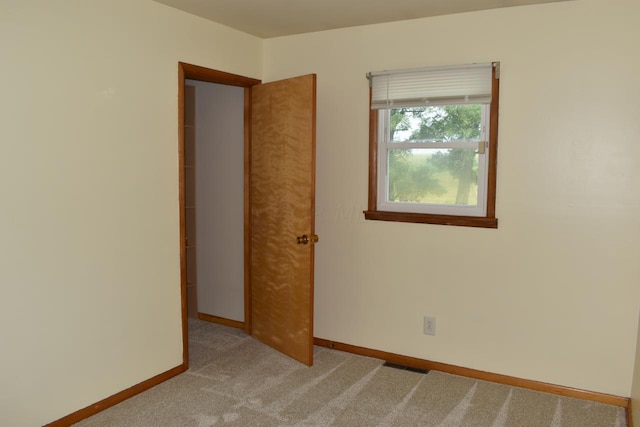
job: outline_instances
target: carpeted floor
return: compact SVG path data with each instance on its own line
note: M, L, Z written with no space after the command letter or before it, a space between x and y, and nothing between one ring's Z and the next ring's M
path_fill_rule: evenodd
M189 371L75 425L78 426L195 426L378 426L561 427L626 427L625 412L623 408L541 393L432 371L426 374L385 367L381 360L363 357L328 349L316 347L314 367L308 368L278 353L236 329L197 320L190 323L189 333L191 358Z

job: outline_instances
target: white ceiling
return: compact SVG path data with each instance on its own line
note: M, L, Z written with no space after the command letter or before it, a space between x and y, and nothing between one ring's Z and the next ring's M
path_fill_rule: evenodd
M347 27L396 21L496 8L556 2L568 0L154 0L161 3L262 38L267 38Z

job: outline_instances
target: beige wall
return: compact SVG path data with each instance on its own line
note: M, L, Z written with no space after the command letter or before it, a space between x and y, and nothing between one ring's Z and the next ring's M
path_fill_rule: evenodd
M147 0L39 1L0 1L0 147L0 290L0 426L33 426L48 423L174 367L182 362L179 284L177 121L177 62L184 61L253 77L260 78L262 41Z
M635 363L633 374L633 379L631 395L631 400L633 420L633 425L640 425L640 326L639 326L636 346Z
M636 55L640 31L635 19L640 15L638 0L584 0L554 4L510 8L265 40L263 77L265 81L306 73L318 73L317 170L317 234L315 335L322 338L508 375L629 397L635 352L640 268L640 176L637 160L640 156L640 78L640 56ZM499 230L365 221L361 212L367 207L368 89L364 73L375 70L493 61L502 62L497 211ZM422 335L422 316L437 316L438 331L435 337Z

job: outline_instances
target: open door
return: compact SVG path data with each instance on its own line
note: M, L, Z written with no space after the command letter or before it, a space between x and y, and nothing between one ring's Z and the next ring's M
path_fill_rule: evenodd
M317 240L315 233L315 149L316 75L308 75L254 86L251 90L251 137L249 189L251 310L251 333L257 339L307 365L313 364L313 314L314 244Z

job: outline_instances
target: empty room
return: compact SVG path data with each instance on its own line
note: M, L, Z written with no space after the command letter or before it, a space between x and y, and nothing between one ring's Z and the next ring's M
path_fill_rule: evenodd
M640 298L640 105L638 0L495 1L223 0L0 0L0 105L1 282L0 425L17 427L100 422L93 425L332 425L566 426L599 424L593 408L604 408L612 415L603 426L640 424L640 364L637 351ZM189 136L209 123L205 117L190 123L186 85L234 87L238 126L234 166L215 180L234 193L205 201L207 185L196 182L195 221L190 216L189 175L215 166L189 161ZM224 244L207 256L204 237L197 236L197 267L188 264L190 223L205 230L207 217L216 217L234 202L237 229L211 234ZM189 268L228 268L233 255L233 302L211 300L204 282L190 283ZM153 415L146 393L164 394L162 421L123 421L116 408L140 402L134 413ZM167 388L190 378L199 394ZM171 419L172 414L202 400L192 415ZM524 421L523 413L538 413L536 421ZM307 191L298 199L292 187Z

